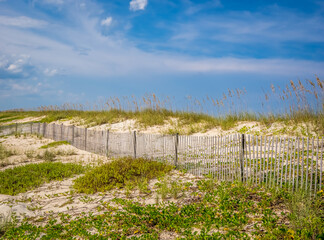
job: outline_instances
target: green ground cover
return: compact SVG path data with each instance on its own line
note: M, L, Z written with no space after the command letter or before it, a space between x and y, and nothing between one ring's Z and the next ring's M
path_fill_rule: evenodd
M36 188L47 182L57 180L61 180L70 177L74 175L83 173L86 169L80 165L69 163L64 164L59 162L54 163L50 162L45 163L33 164L29 164L22 166L16 167L12 169L7 169L0 172L0 194L17 195L15 194L26 192Z
M294 193L276 190L265 190L261 188L244 185L237 183L217 183L212 180L201 180L198 185L200 190L192 194L191 200L185 203L164 202L159 204L144 205L131 200L116 198L110 203L102 202L100 214L96 215L85 213L74 219L68 214L60 214L60 221L52 219L40 226L26 221L17 226L9 226L1 239L117 239L158 239L161 233L165 232L179 239L320 239L324 238L323 205L323 196L320 192L317 197L312 199L302 193Z

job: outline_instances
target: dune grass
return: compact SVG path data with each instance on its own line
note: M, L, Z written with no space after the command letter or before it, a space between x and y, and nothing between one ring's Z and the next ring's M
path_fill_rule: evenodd
M246 113L230 114L217 117L202 113L187 112L179 111L172 111L164 109L154 110L148 109L137 112L128 111L113 109L115 110L97 111L63 110L57 111L36 112L30 111L22 113L18 112L9 112L14 116L22 114L24 116L47 116L40 121L48 123L59 120L75 120L75 125L82 124L90 127L91 126L116 123L122 121L132 119L136 120L139 125L145 128L146 127L161 125L171 122L171 119L176 119L176 124L182 128L191 128L191 133L193 133L219 127L223 130L228 130L236 126L237 122L248 121L258 122L266 126L270 126L271 124L280 122L289 125L295 125L303 123L311 123L320 136L324 134L324 116L323 112L316 112L301 111L288 114L264 114Z
M159 98L154 94L145 95L141 98L129 97L124 97L120 100L118 97L110 98L99 106L95 104L91 106L79 104L65 104L61 106L40 106L37 111L14 110L10 111L0 112L0 123L25 117L45 117L40 121L48 123L59 120L73 120L80 124L92 126L109 123L114 123L130 119L134 119L143 127L162 125L168 122L172 119L176 119L179 126L186 128L190 128L191 133L206 130L216 127L220 127L224 130L232 129L239 121L255 121L269 127L272 123L279 122L291 125L292 124L310 123L320 135L324 135L324 82L316 76L315 80L295 81L291 81L284 88L272 85L269 91L264 92L264 99L257 100L262 106L262 112L254 112L248 111L248 105L243 98L247 93L245 89L243 90L238 89L225 91L222 96L215 97L207 96L199 100L188 96L181 110L175 106L176 102L169 97ZM275 109L275 111L267 110L269 109Z

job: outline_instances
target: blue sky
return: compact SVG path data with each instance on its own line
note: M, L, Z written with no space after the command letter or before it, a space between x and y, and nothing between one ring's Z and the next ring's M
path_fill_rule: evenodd
M324 75L324 1L253 1L211 0L198 1L188 0L124 0L120 1L86 0L0 0L0 110L16 108L30 108L42 105L69 103L80 103L101 101L111 96L139 96L153 92L160 96L175 96L179 101L188 95L199 97L207 95L217 97L229 88L246 88L249 94L248 109L257 108L257 102L263 89L267 89L273 84L282 86L290 80L305 79L313 79L316 73L322 80Z

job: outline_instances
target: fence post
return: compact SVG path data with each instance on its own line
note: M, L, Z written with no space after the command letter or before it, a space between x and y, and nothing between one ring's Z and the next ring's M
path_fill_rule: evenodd
M72 125L72 145L74 146L75 145L74 140L74 135L75 127L76 126Z
M63 141L63 123L61 123L61 141Z
M242 143L241 148L240 163L241 179L242 183L244 180L244 158L245 142L245 136L246 135L242 134Z
M32 135L33 131L33 122L30 123L31 125L30 131L31 130L30 132Z
M136 132L135 130L133 134L134 148L134 157L136 160L136 155L137 145Z
M108 146L109 142L109 130L107 130L107 134L106 143L106 155L108 158L108 154L109 148L108 149L109 145Z
M179 135L180 134L176 133L175 146L175 166L177 169L178 165L178 145Z
M44 121L43 126L43 137L45 137L46 131L46 123Z
M16 123L15 126L15 134L19 133L18 132L18 123Z
M85 152L87 148L87 128L85 128Z
M53 140L57 140L55 138L55 128L56 124L55 123L52 125L53 129Z

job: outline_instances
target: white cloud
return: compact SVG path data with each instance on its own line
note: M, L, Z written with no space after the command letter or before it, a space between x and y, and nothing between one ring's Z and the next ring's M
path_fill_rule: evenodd
M103 26L107 26L107 27L111 25L112 23L112 19L113 21L112 17L107 17L107 18L101 21L101 25Z
M10 77L20 75L27 76L30 69L30 57L26 55L22 55L16 56L14 55L10 57L3 55L0 60L0 73L2 70L2 77Z
M0 16L0 24L2 25L18 27L25 28L39 28L43 27L47 24L45 21L33 19L25 16L15 17L4 16Z
M148 1L146 0L131 0L130 4L129 9L133 11L144 10L148 3Z
M43 74L49 77L52 77L56 75L58 72L58 70L56 69L52 69L46 68L43 73L45 73Z
M14 64L10 64L7 69L9 71L13 73L18 73L22 71L21 67L20 69L18 65Z

